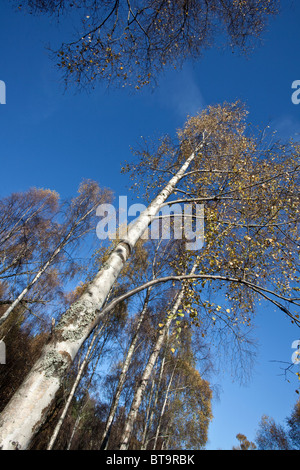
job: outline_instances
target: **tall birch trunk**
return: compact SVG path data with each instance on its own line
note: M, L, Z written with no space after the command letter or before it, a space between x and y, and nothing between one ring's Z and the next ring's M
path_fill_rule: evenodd
M0 450L27 449L31 440L45 420L50 406L66 374L78 351L101 317L101 309L113 285L136 243L145 231L162 205L172 193L195 157L195 153L192 153L179 170L170 180L165 187L147 208L129 228L126 238L117 245L106 262L78 300L71 305L55 328L52 340L44 348L40 357L23 383L14 395L2 413L0 419Z

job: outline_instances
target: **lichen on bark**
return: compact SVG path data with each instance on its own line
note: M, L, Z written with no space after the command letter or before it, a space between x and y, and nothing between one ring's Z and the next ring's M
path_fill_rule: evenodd
M59 378L63 377L65 373L69 367L71 362L71 357L67 352L63 351L59 351L50 350L46 354L43 360L42 369L44 370L45 376L49 378L55 376Z
M70 307L66 313L59 322L55 330L55 336L58 341L69 341L74 342L80 340L84 334L85 329L89 327L93 322L97 315L96 309L91 302L85 301L79 300L81 301L76 302Z

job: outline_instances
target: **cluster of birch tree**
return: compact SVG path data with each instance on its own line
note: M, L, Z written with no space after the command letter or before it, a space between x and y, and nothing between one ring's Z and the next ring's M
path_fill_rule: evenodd
M247 348L247 329L251 323L257 298L263 298L281 310L294 324L299 326L297 287L299 247L299 145L295 143L267 145L261 137L248 133L247 113L240 102L210 107L188 121L177 134L177 143L165 137L158 142L156 150L141 149L138 164L123 168L141 181L150 201L148 207L128 228L126 236L107 249L101 248L96 255L96 262L83 283L76 290L65 312L61 314L31 371L1 414L2 446L26 448L47 417L47 413L77 357L87 348L80 364L66 404L49 445L51 449L88 361L100 342L104 346L111 331L115 335L122 324L120 316L136 307L136 295L142 296L140 312L132 321L131 341L119 368L119 378L103 432L102 447L107 445L122 392L133 363L144 362L134 382L132 399L125 417L123 430L118 447L122 450L128 449L147 388L153 379L154 369L158 369L143 429L134 431L138 444L145 446L151 430L151 405L163 379L166 390L158 395L167 399L161 404L162 414L156 423L155 437L151 436L156 446L168 401L170 407L170 392L174 378L175 389L180 390L180 383L192 379L183 375L195 374L194 381L200 388L193 393L191 386L183 385L186 395L179 409L187 413L186 425L200 424L201 420L190 420L188 405L192 399L193 416L198 412L207 425L210 416L209 387L205 385L205 397L198 395L203 384L200 376L196 382L194 357L187 354L177 356L187 340L187 331L196 326L201 332L201 337L217 332L224 345L224 335L232 335L239 357ZM205 246L200 250L185 250L185 240L144 241L142 236L168 201L177 204L199 201L205 204ZM71 205L76 216L75 222L67 224L67 231L37 272L50 267L65 240L73 241L72 236L84 221L82 236L89 232L89 219L83 215L95 213L95 201L108 196L94 184L85 182L80 189L80 195ZM40 304L44 299L27 296L37 284L33 283L37 276L29 261L21 271L6 271L18 277L31 275L32 279L25 288L19 307L35 301ZM142 353L136 356L140 340L140 329L145 328L144 322L152 324L149 331L153 331L148 352L145 342ZM19 228L23 235L26 224L34 221L35 211L26 220L21 216L10 223L12 235ZM13 248L15 238L7 238L8 252ZM8 307L2 316L7 322L12 312ZM222 302L216 304L214 297L222 292ZM162 190L154 197L159 184ZM90 184L95 198L90 197ZM172 352L175 358L166 360ZM98 350L97 361L102 357Z

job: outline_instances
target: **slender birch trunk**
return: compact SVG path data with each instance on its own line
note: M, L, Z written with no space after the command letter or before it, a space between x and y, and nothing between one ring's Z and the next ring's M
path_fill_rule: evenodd
M154 390L156 372L154 372L154 376L152 380L150 392L149 396L148 405L146 409L146 413L145 424L143 431L142 437L142 441L141 450L146 450L148 441L147 442L148 429L150 428L152 420L151 404Z
M33 204L26 210L12 228L2 239L1 237L0 246L4 244L16 231L16 229L19 230L18 224L19 226L20 222L22 222L22 226L24 226L42 210L45 205L45 201L40 208L36 209L24 222L24 217L34 206Z
M169 381L165 395L162 407L160 413L159 419L155 435L153 450L156 450L157 443L159 436L162 420L162 419L164 415L168 399L171 386L174 376L175 371L177 364L177 362L174 367L170 378Z
M151 289L148 289L144 303L143 308L138 320L133 338L127 352L126 357L124 361L121 373L119 377L118 384L114 395L105 427L101 440L101 445L100 450L106 450L108 444L110 431L114 418L118 405L120 397L125 381L138 338L139 332L147 310L149 299Z
M169 450L168 449L170 437L169 432L169 427L167 427L166 430L166 434L165 438L167 439L163 440L163 441L161 450L165 450L165 449Z
M181 303L184 293L184 289L181 289L178 295L174 305L170 314L162 330L160 330L156 343L148 361L147 365L144 371L138 387L137 387L132 403L131 408L126 421L121 439L120 450L127 450L132 431L142 399L145 390L149 379L153 369L166 338L167 333Z
M39 430L45 419L50 406L69 368L81 346L90 334L95 325L101 317L101 309L113 285L136 243L145 231L159 210L161 205L168 199L194 159L196 153L192 153L179 170L170 180L165 187L147 208L129 228L126 238L117 245L106 262L82 295L65 313L56 327L51 342L45 346L40 357L23 383L14 395L2 413L0 419L0 449L6 450L13 449L26 449L35 433Z
M107 336L104 340L99 352L97 353L98 355L97 359L93 367L93 369L91 375L87 384L83 398L83 400L87 397L88 391L98 364L99 361L101 357L102 351L106 342L108 338ZM82 417L82 413L84 408L87 404L89 400L86 399L85 403L81 404L80 410L76 419L67 448L67 450L70 450L71 444L80 421ZM94 353L95 349L97 345L96 344L89 356L88 360L91 358ZM98 332L98 336L102 331L105 325L102 325L100 331Z
M78 226L81 223L95 210L95 206L86 213L86 214L77 221L68 233L54 251L48 260L44 264L29 283L11 304L3 314L0 319L0 325L3 324L10 314L21 301L28 292L38 281L64 247L67 245L75 230Z
M166 334L161 332L159 335L154 348L151 354L148 362L134 396L130 411L127 418L124 429L121 439L120 450L128 450L129 441L132 433L133 428L137 415L142 399L145 390L152 371L165 340ZM166 322L166 327L170 327L171 319Z
M148 430L151 429L152 424L154 415L154 411L156 407L158 400L159 393L159 389L161 382L164 370L165 362L165 355L162 360L159 375L154 401L152 407L151 413L150 413L148 425L146 424L145 429L143 435L141 450L146 450L149 440L147 440L147 438ZM153 382L156 381L154 377Z
M84 407L82 407L80 411L80 412L77 417L72 431L71 436L68 443L67 449L68 451L72 448L71 447L75 433L76 432L80 422L82 418L82 412Z
M121 439L120 450L128 450L129 441L132 433L133 428L143 396L146 387L154 366L156 362L169 330L171 324L177 313L185 294L185 284L184 282L177 296L175 302L159 335L158 336L157 340L141 379L140 383L136 390L131 406L131 408L126 421ZM197 265L197 261L191 269L191 275L195 273Z

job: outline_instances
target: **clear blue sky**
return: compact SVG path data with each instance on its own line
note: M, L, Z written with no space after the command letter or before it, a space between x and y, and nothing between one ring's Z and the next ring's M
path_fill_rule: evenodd
M152 92L146 88L139 93L131 95L126 89L109 91L99 86L90 94L63 93L59 75L48 56L44 46L50 43L58 45L61 39L66 37L65 23L58 24L46 17L34 17L15 12L6 1L0 4L0 80L5 81L7 89L7 105L0 105L1 197L33 186L55 189L62 197L74 195L82 178L96 179L102 186L110 187L118 195L127 195L128 178L120 174L120 163L131 158L130 146L137 145L141 136L158 136L165 133L174 133L184 122L187 114L192 114L209 104L240 99L246 102L250 113L250 120L259 125L270 124L283 137L297 134L300 130L300 105L291 104L292 82L300 79L298 50L300 45L300 2L295 1L292 8L289 1L283 0L284 9L280 16L272 20L268 32L263 35L263 44L247 59L229 51L211 50L196 65L186 64L181 71L170 71L160 77L159 87ZM291 361L291 342L299 338L299 332L278 312L264 305L257 312L257 336L260 346L256 365L247 388L233 382L225 366L224 374L214 379L222 388L220 400L213 403L214 420L210 428L208 449L229 449L236 443L235 435L240 432L246 434L249 439L254 439L257 426L262 414L269 414L282 423L297 399L295 391L298 382L288 383L280 375L280 365L271 360Z

